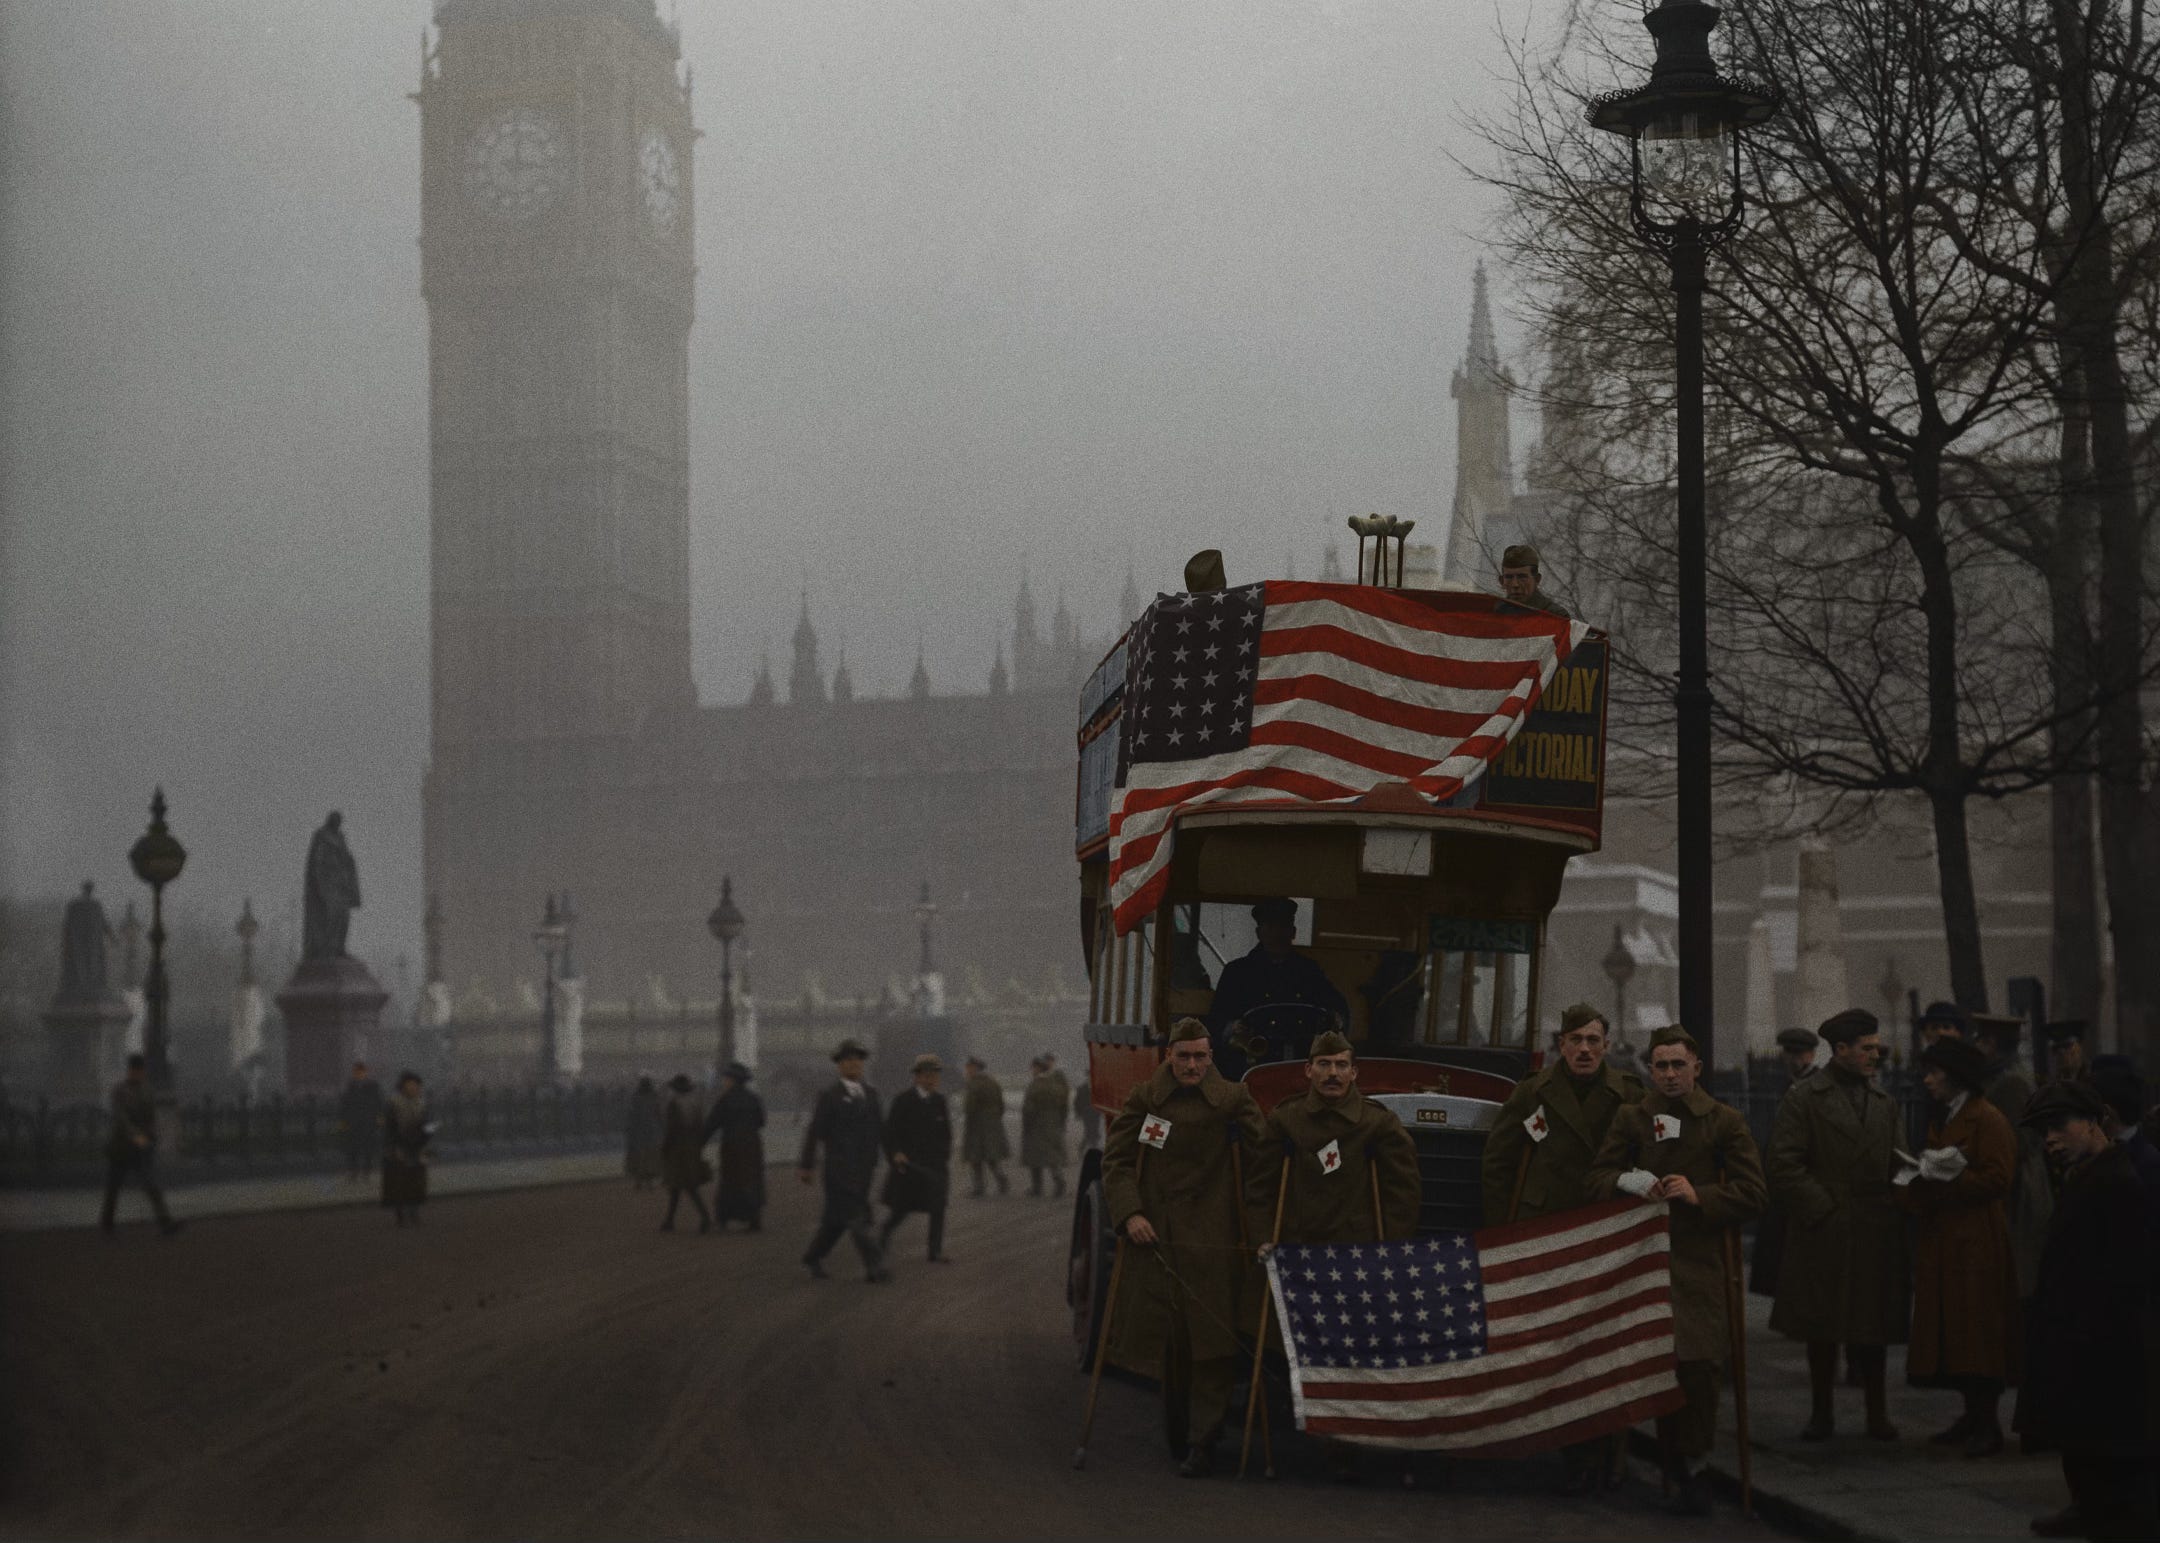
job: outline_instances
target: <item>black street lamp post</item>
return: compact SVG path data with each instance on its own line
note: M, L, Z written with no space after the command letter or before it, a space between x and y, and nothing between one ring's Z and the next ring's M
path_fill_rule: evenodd
M724 1073L726 1067L737 1059L733 1002L731 952L733 943L743 932L746 920L733 900L731 876L724 875L720 900L707 919L709 932L721 944L723 956L721 990L718 1017L719 1034L717 1068Z
M1707 544L1704 477L1702 298L1707 254L1737 231L1744 205L1739 158L1741 131L1766 121L1779 105L1776 89L1719 74L1709 41L1720 12L1703 0L1664 0L1643 19L1657 46L1648 84L1597 98L1587 110L1590 124L1630 139L1631 218L1638 235L1668 259L1676 305L1678 675L1676 689L1678 927L1680 1019L1714 1063L1711 820L1711 713L1707 636Z
M557 1059L555 1003L556 960L567 939L569 929L558 906L557 897L551 893L547 898L543 920L533 931L532 938L543 958L544 968L539 1066L539 1079L542 1084L553 1083L557 1076Z
M152 889L151 953L144 988L146 1015L144 1050L150 1084L161 1093L171 1090L171 1077L167 1015L168 984L163 962L162 888L179 877L188 855L179 841L169 832L165 820L166 804L160 787L154 791L150 826L129 851L129 860L138 878Z

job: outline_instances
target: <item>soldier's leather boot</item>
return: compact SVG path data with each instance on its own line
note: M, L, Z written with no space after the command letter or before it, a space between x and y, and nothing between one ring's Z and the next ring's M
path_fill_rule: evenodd
M1809 1371L1811 1404L1810 1418L1799 1434L1802 1440L1820 1441L1829 1439L1834 1434L1833 1387L1837 1368L1838 1346L1834 1343L1824 1343L1809 1341L1806 1351Z
M1187 1478L1202 1478L1212 1476L1215 1470L1215 1457L1213 1444L1206 1442L1194 1442L1190 1446L1178 1469L1179 1476Z

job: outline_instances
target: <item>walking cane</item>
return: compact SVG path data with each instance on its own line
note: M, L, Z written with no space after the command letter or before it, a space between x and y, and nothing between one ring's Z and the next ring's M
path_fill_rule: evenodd
M1252 1431L1256 1406L1265 1420L1265 1406L1261 1393L1264 1371L1264 1354L1272 1304L1272 1291L1265 1291L1256 1336L1255 1351L1240 1458L1239 1477L1243 1477L1248 1469ZM1270 1241L1270 1248L1279 1243L1292 1156L1286 1150L1281 1169ZM1264 1431L1265 1475L1274 1477L1271 1432Z
M1525 1184L1528 1170L1535 1147L1534 1143L1525 1147L1520 1158L1512 1190L1505 1222L1512 1223L1517 1219L1521 1197Z
M1727 1227L1723 1238L1726 1270L1725 1293L1730 1330L1741 1502L1743 1515L1752 1515L1752 1485L1746 1362L1745 1321L1743 1315L1744 1298L1738 1290L1741 1277L1738 1228Z
M1113 1262L1084 1412L1082 1433L1071 1463L1075 1470L1084 1469L1112 1327L1128 1240L1122 1227L1117 1230ZM1137 1187L1145 1160L1145 1148L1141 1149L1135 1157L1135 1183Z

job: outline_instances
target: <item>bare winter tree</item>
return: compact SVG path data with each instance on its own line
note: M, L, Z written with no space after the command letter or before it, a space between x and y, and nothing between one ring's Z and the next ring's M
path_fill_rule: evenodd
M2027 98L2029 80L1995 65L1994 37L1949 0L1753 0L1725 42L1736 67L1778 81L1785 111L1753 139L1748 227L1712 268L1707 373L1712 429L1711 587L1725 807L1754 814L1762 831L1869 821L1885 798L1920 796L1929 808L1954 995L1976 1008L1987 1003L1967 808L2091 766L2097 691L2063 698L2044 579L2000 542L2001 494L1974 466L2035 457L2034 437L2059 433L2060 409L2031 365L2051 345L2058 277L2009 190L1974 175L1963 136L1973 113L2008 118ZM1669 280L1627 224L1624 152L1582 126L1582 105L1640 45L1581 23L1561 64L1524 67L1518 116L1485 126L1509 209L1503 233L1554 369L1543 391L1551 433L1542 478L1571 496L1566 545L1629 644L1634 700L1614 703L1664 730L1672 612Z

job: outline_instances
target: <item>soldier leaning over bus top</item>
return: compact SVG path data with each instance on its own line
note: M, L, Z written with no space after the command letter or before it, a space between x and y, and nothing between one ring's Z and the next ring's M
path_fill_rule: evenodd
M1699 1046L1683 1028L1674 1024L1654 1033L1648 1058L1653 1086L1641 1101L1619 1110L1586 1180L1586 1191L1597 1200L1623 1193L1668 1202L1671 1208L1671 1296L1678 1379L1687 1403L1679 1413L1658 1423L1673 1458L1677 1508L1688 1514L1708 1515L1712 1504L1700 1476L1715 1437L1720 1371L1729 1359L1731 1327L1727 1311L1727 1232L1759 1216L1768 1200L1759 1154L1742 1116L1696 1085L1703 1068Z
M1645 1096L1641 1081L1607 1064L1607 1026L1599 1009L1580 1002L1562 1012L1558 1062L1521 1081L1495 1117L1482 1160L1483 1213L1488 1226L1538 1217L1588 1204L1587 1175L1617 1113ZM1564 1451L1563 1493L1579 1494L1620 1485L1626 1473L1624 1436L1615 1435L1569 1445Z
M1563 620L1573 620L1571 611L1541 591L1540 557L1536 548L1527 543L1507 546L1502 555L1499 577L1502 591L1507 601L1524 608L1544 611Z

